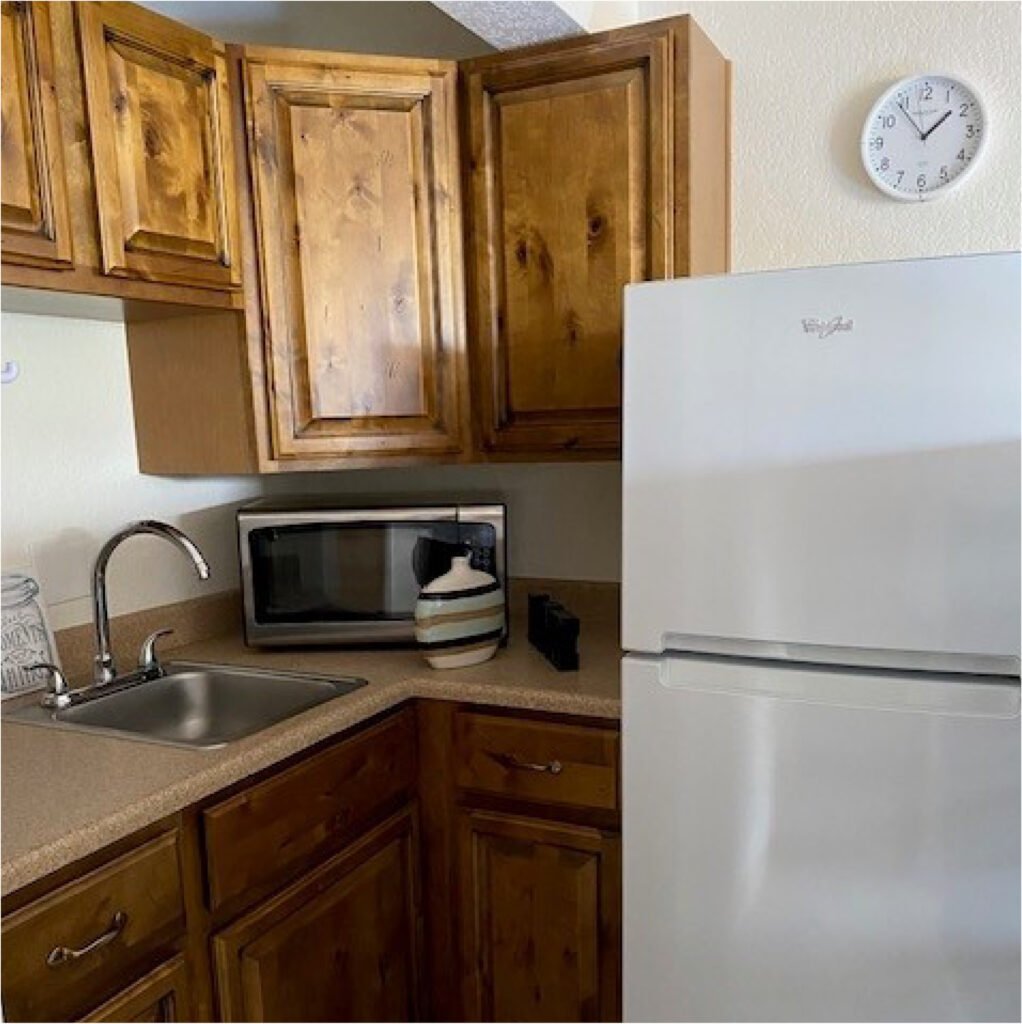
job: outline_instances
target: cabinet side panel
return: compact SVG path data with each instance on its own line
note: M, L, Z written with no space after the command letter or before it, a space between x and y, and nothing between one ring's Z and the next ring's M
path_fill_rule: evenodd
M242 314L233 310L129 322L126 326L137 451L140 471L155 474L212 474L257 472L259 467L254 442L253 405Z
M730 269L730 177L731 66L692 19L688 17L675 31L677 181L676 186L676 277L723 273Z

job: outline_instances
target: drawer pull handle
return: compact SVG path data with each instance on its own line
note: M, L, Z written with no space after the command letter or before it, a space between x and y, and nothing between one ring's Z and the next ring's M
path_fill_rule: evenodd
M513 754L499 756L498 760L507 767L512 769L557 775L561 774L563 770L563 764L557 759L547 762L531 762L522 760Z
M107 930L80 949L76 949L65 946L58 946L51 950L47 957L47 964L52 967L75 961L110 944L123 932L128 920L128 915L122 911L118 911L114 915Z

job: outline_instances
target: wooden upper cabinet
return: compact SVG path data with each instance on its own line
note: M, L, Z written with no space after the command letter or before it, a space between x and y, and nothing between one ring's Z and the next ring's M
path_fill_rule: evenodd
M72 265L72 245L64 159L55 80L50 4L5 2L0 5L2 40L0 99L2 106L2 253L4 262L51 269L67 269Z
M455 117L456 66L446 62L246 48L243 67L253 186L272 453L279 460L338 456L455 454L463 448L466 414L457 135Z
M78 6L89 132L92 149L103 269L108 275L225 290L240 285L240 265L236 254L237 216L224 46L203 34L128 3L85 3Z
M521 456L559 454L615 455L619 449L621 389L623 286L631 282L727 269L727 63L687 17L482 58L463 64L470 250L469 330L478 436L484 452Z

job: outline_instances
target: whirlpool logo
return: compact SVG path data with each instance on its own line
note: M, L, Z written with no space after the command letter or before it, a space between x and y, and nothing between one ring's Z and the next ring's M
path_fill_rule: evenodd
M809 334L815 334L820 340L825 339L839 332L851 332L854 327L854 321L839 315L827 321L816 318L805 318L801 320L804 333Z

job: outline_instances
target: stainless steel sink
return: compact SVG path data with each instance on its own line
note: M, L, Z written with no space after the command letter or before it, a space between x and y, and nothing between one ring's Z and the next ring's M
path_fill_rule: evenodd
M320 677L237 667L179 662L166 663L163 677L121 688L111 683L109 693L101 693L81 703L58 710L48 710L36 705L17 709L4 717L32 724L78 729L165 744L209 749L221 747L365 685L364 679Z

